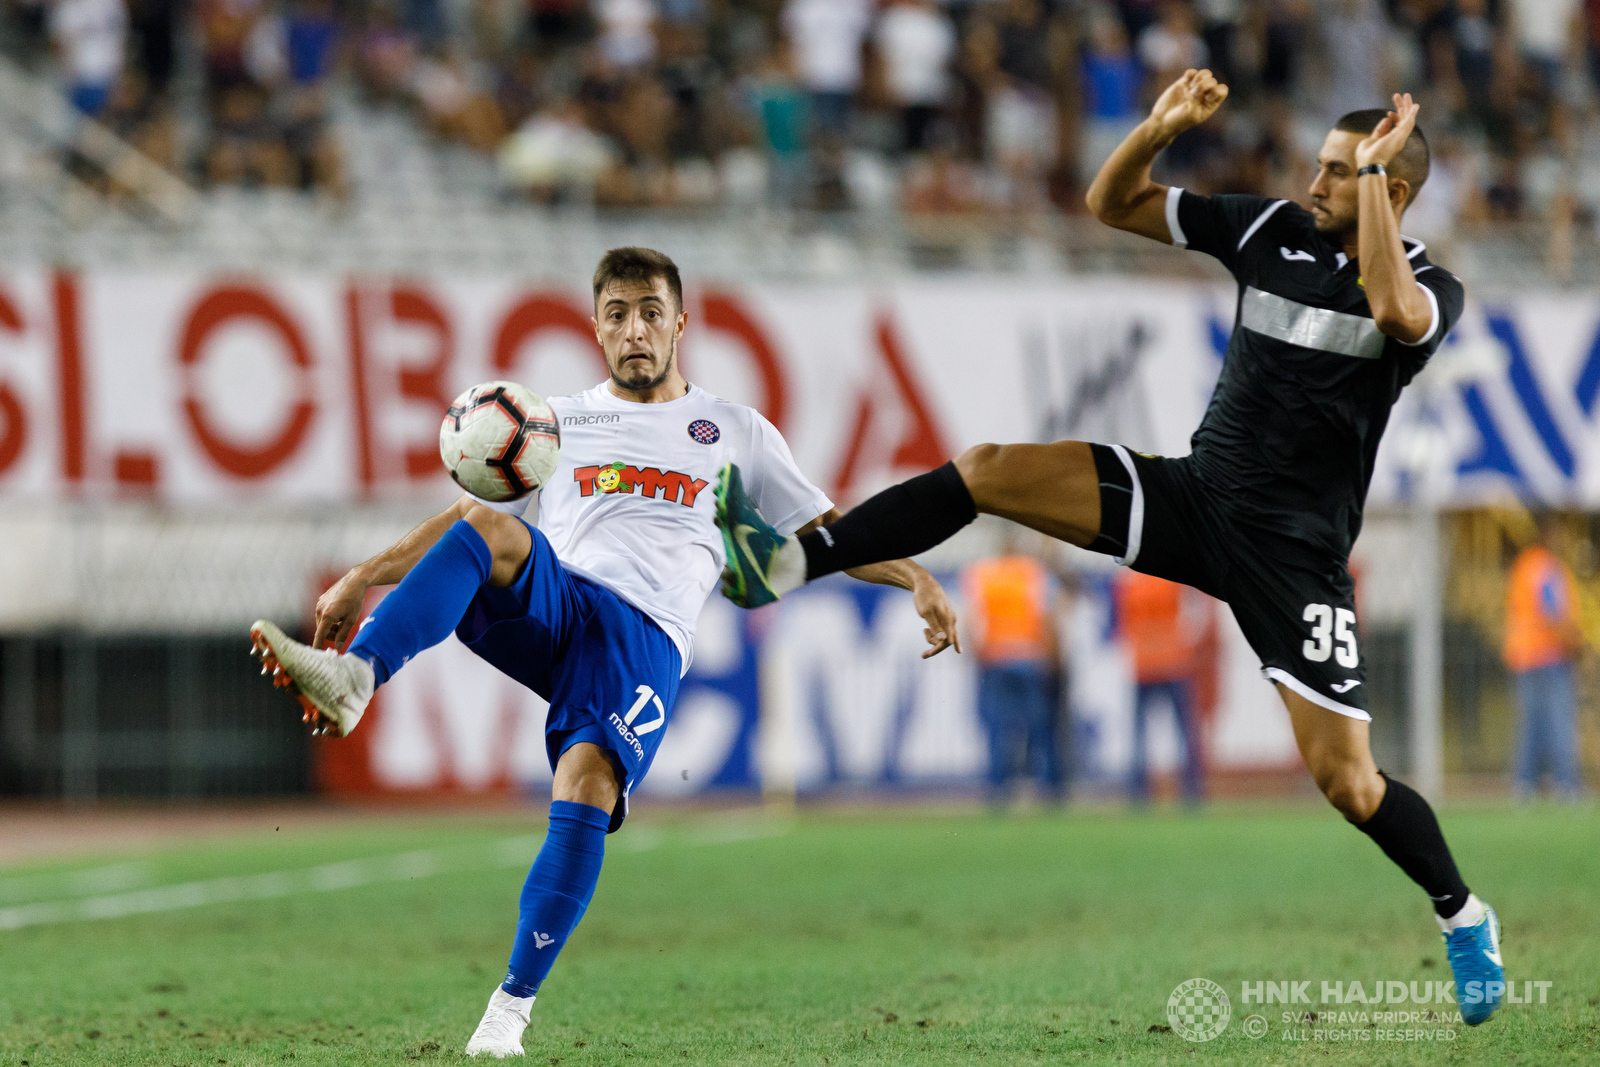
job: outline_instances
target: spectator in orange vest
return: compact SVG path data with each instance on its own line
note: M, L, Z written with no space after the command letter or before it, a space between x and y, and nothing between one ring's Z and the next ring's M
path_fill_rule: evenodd
M989 752L989 790L991 803L1001 803L1019 766L1031 769L1048 798L1059 801L1064 793L1064 781L1057 743L1056 720L1060 657L1056 625L1056 593L1053 575L1038 559L1018 551L1014 540L1009 536L1000 557L978 561L967 568L962 578L973 645L979 661L978 715L987 733Z
M1570 570L1554 551L1562 535L1557 518L1547 514L1539 519L1539 540L1518 554L1508 575L1503 660L1514 675L1518 704L1518 722L1514 772L1517 793L1526 799L1537 791L1543 759L1548 758L1557 789L1569 800L1578 797L1581 787L1578 771L1574 663L1584 643L1579 624L1576 583Z
M1197 803L1203 795L1204 757L1192 686L1198 667L1197 648L1206 630L1206 620L1211 612L1210 600L1201 594L1165 580L1127 569L1112 583L1117 633L1132 655L1136 688L1132 765L1129 785L1130 797L1141 803L1148 799L1147 723L1151 706L1163 697L1171 704L1183 747L1182 790L1186 802Z

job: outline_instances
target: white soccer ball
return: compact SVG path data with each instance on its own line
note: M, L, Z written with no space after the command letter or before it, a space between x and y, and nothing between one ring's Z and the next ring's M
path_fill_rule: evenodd
M556 469L560 448L559 421L547 401L522 385L505 381L492 381L472 387L456 398L447 411L440 432L440 454L453 479L466 491L486 501L508 501L518 499L541 488Z

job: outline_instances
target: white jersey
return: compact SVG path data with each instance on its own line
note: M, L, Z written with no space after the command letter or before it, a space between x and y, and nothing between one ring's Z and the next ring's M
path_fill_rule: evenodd
M640 403L620 399L605 382L583 393L548 399L560 422L561 452L557 469L539 494L538 525L567 569L604 586L643 611L662 627L680 650L685 671L691 659L694 628L706 600L718 584L725 560L722 538L714 522L716 480L724 463L737 463L746 489L769 522L787 534L831 509L831 500L801 474L784 439L770 422L751 408L725 401L691 384L685 397L663 403ZM489 506L518 516L526 513L532 497Z

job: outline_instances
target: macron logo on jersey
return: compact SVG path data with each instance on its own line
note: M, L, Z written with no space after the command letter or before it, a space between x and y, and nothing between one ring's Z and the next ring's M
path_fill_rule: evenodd
M618 462L609 465L581 467L574 470L574 480L579 483L581 497L590 497L596 494L633 493L637 488L642 496L674 501L686 507L693 507L699 492L707 486L708 482L683 473L652 468L640 468Z

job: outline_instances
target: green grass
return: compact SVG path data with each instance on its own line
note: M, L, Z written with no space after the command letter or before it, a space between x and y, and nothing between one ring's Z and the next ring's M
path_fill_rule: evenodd
M587 1065L634 1063L760 1064L1371 1063L1591 1064L1600 1061L1600 819L1593 810L1456 808L1443 817L1468 881L1500 910L1511 978L1554 981L1547 1005L1515 1006L1443 1043L1285 1043L1279 1012L1239 1004L1241 980L1339 981L1448 979L1441 942L1420 893L1363 837L1321 808L1222 807L1201 817L1083 812L1004 819L918 812L804 814L793 824L766 824L756 815L637 820L612 840L598 895L542 993L525 1041L531 1064ZM525 823L489 816L350 822L331 829L257 833L184 847L0 871L0 907L83 892L303 868L345 859L441 848L453 859L446 873L324 892L0 931L0 1064L350 1065L455 1062L505 964L523 870L495 862L497 842L539 827L533 813ZM1234 1025L1203 1045L1160 1031L1170 990L1192 976L1217 980L1234 1000ZM1271 1026L1265 1039L1247 1039L1239 1020L1259 1009ZM128 861L136 864L86 879L73 872Z

